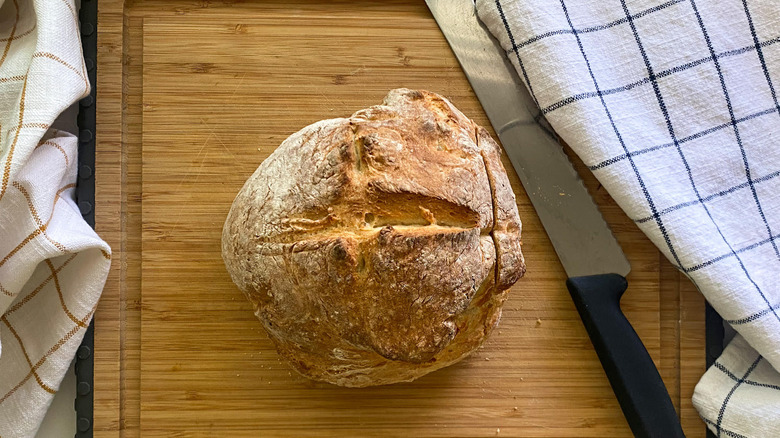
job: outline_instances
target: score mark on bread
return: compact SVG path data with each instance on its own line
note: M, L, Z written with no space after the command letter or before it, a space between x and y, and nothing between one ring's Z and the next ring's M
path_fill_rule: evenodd
M471 121L444 98L432 92L398 89L390 91L382 104L358 111L348 118L326 120L307 126L284 141L258 168L237 195L223 228L222 255L233 281L245 293L281 355L303 376L344 386L359 387L408 381L456 362L476 349L498 322L507 291L525 272L520 240L521 227L514 196L500 158L500 148L485 130Z

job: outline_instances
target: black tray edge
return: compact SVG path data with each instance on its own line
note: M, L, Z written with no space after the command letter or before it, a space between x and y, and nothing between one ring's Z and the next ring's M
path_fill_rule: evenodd
M76 200L84 218L90 226L95 227L95 151L96 129L96 79L97 57L97 0L81 0L79 14L82 48L91 89L90 94L80 101L77 122L79 130L78 175L76 186ZM91 321L77 352L75 368L77 390L74 406L76 413L76 438L93 438L92 428L94 401L93 393L94 373L94 320Z

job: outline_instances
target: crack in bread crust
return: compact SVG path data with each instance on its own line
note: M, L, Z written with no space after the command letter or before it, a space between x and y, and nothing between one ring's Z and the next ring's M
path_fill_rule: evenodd
M513 195L500 160L500 149L488 135L441 96L426 91L391 90L383 104L355 112L351 117L317 122L288 137L259 167L237 195L223 229L223 258L231 277L248 298L281 354L304 376L345 386L364 386L408 381L457 361L477 348L497 323L507 289L524 271L520 249L520 224Z
M490 177L487 178L490 186L491 197L493 216L493 222L490 227L488 234L493 241L496 255L495 272L495 278L500 278L500 264L498 263L499 257L499 248L494 233L497 217L497 207L495 197L495 188ZM491 172L488 168L486 155L480 143L479 126L475 125L474 128L477 146L480 150L482 161L484 166L485 174L489 174Z

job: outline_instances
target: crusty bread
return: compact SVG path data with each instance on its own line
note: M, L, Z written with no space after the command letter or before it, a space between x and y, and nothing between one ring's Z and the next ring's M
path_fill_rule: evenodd
M303 376L344 386L359 387L409 381L457 361L476 349L498 322L507 290L525 271L520 239L521 227L514 196L500 158L500 148L485 130L472 122L444 98L431 92L396 89L387 94L383 104L359 111L348 118L326 120L307 126L284 141L257 169L234 200L223 229L222 255L233 281L246 294L281 355Z

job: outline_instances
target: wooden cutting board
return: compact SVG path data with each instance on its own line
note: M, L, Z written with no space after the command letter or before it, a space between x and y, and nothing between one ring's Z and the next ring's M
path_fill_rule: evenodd
M478 352L458 364L410 383L356 390L308 381L280 361L250 306L228 277L219 255L222 224L235 194L253 171L288 135L317 120L350 115L355 110L379 103L388 90L398 87L426 89L445 95L467 115L488 128L489 122L424 3L268 1L263 3L158 1L136 2L101 0L98 76L98 188L96 208L98 232L113 246L115 262L96 320L95 436L402 436L632 436L564 286L565 275L518 179L505 159L524 225L523 242L529 273L513 287L500 327ZM690 284L676 272L575 158L576 164L634 267L622 306L662 372L689 437L704 436L704 427L689 402L693 387L704 369L703 301Z

